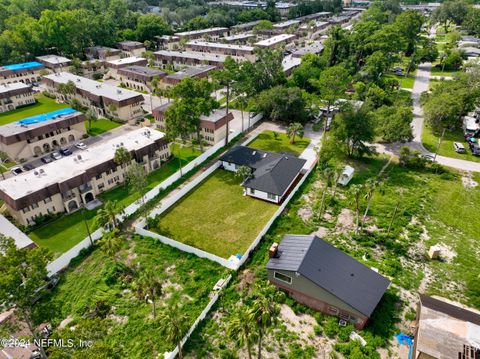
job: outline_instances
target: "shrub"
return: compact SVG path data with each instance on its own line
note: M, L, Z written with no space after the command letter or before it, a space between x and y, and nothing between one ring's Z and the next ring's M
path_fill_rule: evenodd
M335 337L337 334L339 330L338 322L338 318L334 317L329 317L326 321L324 325L324 331L327 336L331 338Z
M420 152L415 150L412 151L409 147L404 146L400 150L400 156L399 161L401 166L409 168L420 169L421 169L425 168L427 160L423 157L422 157Z
M94 72L96 73L93 73L92 78L94 80L99 80L103 78L103 74L98 72Z

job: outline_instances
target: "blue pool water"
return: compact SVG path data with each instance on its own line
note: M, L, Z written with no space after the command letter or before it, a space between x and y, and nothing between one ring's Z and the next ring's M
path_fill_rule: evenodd
M50 120L57 116L70 114L75 112L77 111L71 108L66 108L43 114L37 115L26 118L23 119L17 122L18 124L23 125L28 125L38 123L45 121Z
M3 66L5 68L11 70L19 70L32 68L40 66L44 66L40 63L35 61L31 62L7 65Z

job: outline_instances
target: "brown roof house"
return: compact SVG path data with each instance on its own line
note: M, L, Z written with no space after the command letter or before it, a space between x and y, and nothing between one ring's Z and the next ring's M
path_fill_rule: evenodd
M467 308L461 307L459 304L450 302L445 299L431 297L424 295L420 295L417 312L417 325L413 349L413 359L480 359L480 312Z
M296 301L314 309L330 315L338 316L345 324L350 323L360 330L364 327L391 282L381 275L316 236L308 235L285 235L280 245L274 244L269 251L270 259L266 266L270 282L284 290Z

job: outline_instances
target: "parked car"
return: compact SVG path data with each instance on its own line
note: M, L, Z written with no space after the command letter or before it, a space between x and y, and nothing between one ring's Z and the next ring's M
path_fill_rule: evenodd
M469 144L470 148L471 151L474 156L480 156L480 146L478 144L470 142Z
M10 169L11 173L15 175L18 175L23 172L22 168L19 166L15 166Z
M41 160L42 162L47 164L48 163L52 162L53 161L51 157L47 156L45 156L41 158Z
M55 151L56 152L51 153L51 155L50 155L53 160L57 160L62 158L62 156L59 152Z
M21 168L25 171L29 171L34 169L35 167L31 164L26 164Z
M423 157L424 158L428 161L430 162L434 162L435 158L435 156L433 155L428 154L424 154Z
M59 150L59 151L61 155L66 156L72 155L72 151L68 148L63 148Z
M466 150L463 144L459 142L454 142L453 144L454 150L458 153L465 153L466 151Z
M85 150L87 149L87 145L82 142L78 142L80 143L75 144L75 147L79 148L77 149Z

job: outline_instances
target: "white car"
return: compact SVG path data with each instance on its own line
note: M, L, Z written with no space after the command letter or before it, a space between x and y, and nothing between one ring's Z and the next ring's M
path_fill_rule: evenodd
M75 147L79 148L77 149L85 150L87 149L87 145L82 142L75 144Z
M17 166L10 168L11 173L16 176L17 175L18 175L23 172L22 168L18 166Z
M61 159L62 157L62 156L59 152L55 151L56 152L51 153L51 155L50 155L52 159L57 160Z

